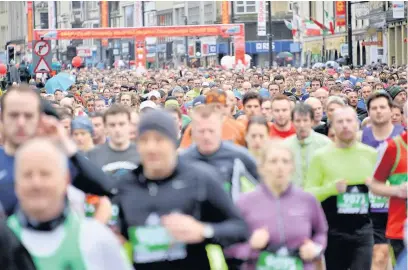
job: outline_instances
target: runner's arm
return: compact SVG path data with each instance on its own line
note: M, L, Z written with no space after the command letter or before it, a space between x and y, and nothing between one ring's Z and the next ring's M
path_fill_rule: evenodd
M384 143L378 149L378 158L375 170L374 171L373 179L370 184L369 187L372 193L379 196L383 196L390 197L395 196L398 191L398 186L387 186L386 183L396 159L396 150L392 144Z
M312 157L304 186L304 190L311 193L321 202L332 196L337 195L337 191L336 187L335 182L330 183L324 183L324 177L323 173L322 162L319 155L316 155Z
M104 174L102 170L95 165L85 157L79 153L75 153L70 159L70 161L76 173L75 176L73 175L72 185L86 193L88 193L100 196L111 196L111 185L108 176Z
M328 224L323 210L320 203L314 198L310 198L313 200L311 204L313 206L312 217L312 227L313 235L311 239L316 245L318 245L321 250L321 252L319 255L324 251L327 245L327 240Z
M202 204L201 209L202 216L201 221L204 222L208 222L214 228L214 237L209 241L225 246L229 246L233 244L246 241L249 235L247 226L245 222L234 204L217 180L216 174L212 172L200 175L200 179L197 181L205 181L206 185L206 197Z

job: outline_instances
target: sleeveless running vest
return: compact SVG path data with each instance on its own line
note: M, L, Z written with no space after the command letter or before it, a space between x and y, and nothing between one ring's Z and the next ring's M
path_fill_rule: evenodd
M85 262L80 250L80 228L81 222L79 218L73 214L71 212L63 224L65 232L65 236L60 245L50 256L37 256L31 255L35 265L38 270L47 270L51 269L68 270L86 270ZM21 240L23 228L14 214L8 218L8 225L18 238Z

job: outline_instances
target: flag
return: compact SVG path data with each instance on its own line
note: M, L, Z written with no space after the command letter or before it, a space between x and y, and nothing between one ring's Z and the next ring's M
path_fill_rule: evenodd
M334 24L334 17L328 15L330 14L325 10L324 11L325 17L325 21L328 22L329 22L329 27L328 27L332 35L333 34L335 33Z
M297 31L297 30L294 26L296 25L292 24L292 21L284 20L284 22L287 28L292 31L292 35L295 36Z
M324 31L328 30L326 26L316 20L311 17L310 16L310 20L315 24L321 29Z
M289 30L292 30L293 29L292 22L287 20L284 20L284 22L286 26Z
M304 28L305 28L305 32L306 36L313 36L320 35L321 33L321 28L311 20L303 20Z

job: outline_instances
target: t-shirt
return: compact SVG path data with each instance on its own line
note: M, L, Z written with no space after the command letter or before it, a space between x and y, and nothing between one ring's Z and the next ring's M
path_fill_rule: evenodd
M379 151L378 160L374 174L374 178L378 181L382 182L389 181L391 185L398 185L404 182L407 182L407 132L403 132L400 136L390 139L379 147ZM404 233L403 226L407 216L407 201L403 199L391 196L389 205L388 218L386 233L386 237L393 239L403 239Z
M98 146L89 152L87 154L87 158L103 170L106 173L116 179L120 176L132 170L137 168L139 163L139 155L135 144L131 143L127 149L123 151L116 151L112 149L109 145L109 142Z
M293 124L291 124L290 129L286 131L282 131L277 129L275 124L272 124L270 127L270 137L273 138L280 137L278 138L284 139L296 133L296 132L295 128Z
M304 185L305 190L315 195L322 203L329 225L330 229L336 228L341 231L353 231L360 228L365 225L371 223L368 214L368 189L365 185L366 178L372 175L375 165L377 157L377 153L375 149L357 141L353 146L346 148L339 148L334 144L330 144L316 151L311 160ZM365 201L365 210L364 214L343 214L339 206L338 201L339 194L336 188L336 182L343 179L347 181L348 188L346 193L350 193L363 194Z

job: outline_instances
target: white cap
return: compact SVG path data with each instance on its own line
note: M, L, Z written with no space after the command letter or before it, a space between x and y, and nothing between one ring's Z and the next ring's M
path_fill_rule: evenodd
M208 87L209 86L209 82L204 82L203 81L202 86L204 86Z
M161 96L159 92L160 91L154 90L148 93L147 97L149 100L153 97L155 97L157 99L161 99Z
M141 111L145 109L146 108L156 109L157 107L157 106L153 101L149 100L145 101L140 104L140 106L139 110Z

